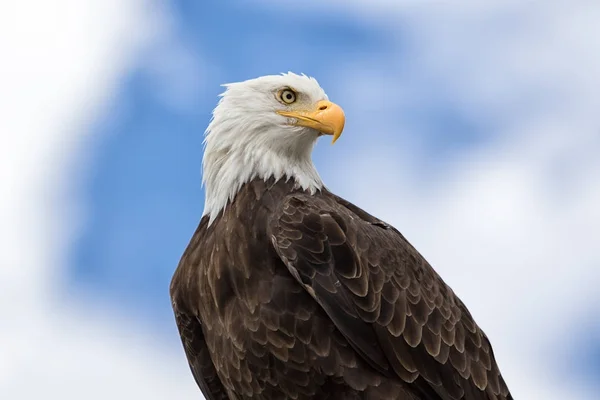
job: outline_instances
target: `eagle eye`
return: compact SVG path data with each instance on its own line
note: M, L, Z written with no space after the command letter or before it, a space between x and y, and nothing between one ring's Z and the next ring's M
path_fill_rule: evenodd
M295 102L297 97L296 93L293 90L289 89L283 89L279 94L279 96L278 96L283 103L287 104L291 104Z

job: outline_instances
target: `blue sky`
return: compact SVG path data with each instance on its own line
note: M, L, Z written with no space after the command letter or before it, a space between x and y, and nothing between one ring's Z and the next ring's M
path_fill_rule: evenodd
M0 370L0 390L39 398L35 388L25 387L26 375L50 382L48 390L54 397L73 398L89 395L86 382L109 379L93 398L140 396L150 399L198 397L179 344L168 298L169 280L202 214L201 162L203 133L223 83L288 71L303 72L317 78L332 100L346 108L346 132L335 146L319 142L313 158L329 188L398 227L461 296L491 339L507 382L517 397L587 399L600 373L600 334L599 257L593 237L599 223L600 175L597 109L600 98L592 89L600 83L600 40L592 15L600 15L600 7L589 8L584 4L497 2L482 7L466 0L450 7L379 0L288 3L225 1L205 4L191 1L156 2L152 0L87 0L75 6L64 0L47 12L62 22L56 31L43 19L34 20L27 35L18 24L5 23L8 34L21 38L18 46L9 47L2 83L14 86L15 99L0 98L11 116L0 129L15 133L13 151L5 153L7 188L0 211L17 231L0 231L14 249L35 249L4 254L6 293L25 304L20 315L28 321L40 321L35 329L19 328L17 313L4 342L16 349L29 331L36 350L11 352L10 364L23 367ZM31 356L47 351L46 360L64 360L51 372L32 367ZM88 350L98 363L82 373ZM24 56L20 48L37 49Z

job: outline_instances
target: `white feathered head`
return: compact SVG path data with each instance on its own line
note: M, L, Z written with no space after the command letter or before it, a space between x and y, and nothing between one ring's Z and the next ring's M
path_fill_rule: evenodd
M334 143L342 133L345 122L344 112L339 106L329 101L327 95L314 78L291 73L267 76L225 85L226 89L213 113L213 117L206 131L203 165L203 181L206 191L205 215L209 215L211 220L232 201L242 185L256 178L294 179L299 187L312 192L321 189L323 184L311 160L312 149L320 135L332 135Z

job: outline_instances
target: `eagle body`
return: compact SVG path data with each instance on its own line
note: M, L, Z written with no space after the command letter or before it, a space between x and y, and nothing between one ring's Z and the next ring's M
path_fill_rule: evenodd
M231 205L208 227L208 217L204 217L183 256L172 282L172 297L177 321L193 373L208 399L416 399L509 399L508 391L496 365L489 342L460 301L413 247L393 228L326 190L312 195L296 188L291 182L255 180L243 186Z
M398 230L327 190L310 161L311 147L321 134L340 135L344 120L340 109L328 100L316 81L304 76L286 75L238 83L223 95L207 133L203 173L207 196L204 214L172 278L170 293L175 317L190 369L206 400L278 399L449 400L509 400L513 399L501 375L489 341L458 297Z
M185 253L173 279L173 300L187 352L196 356L189 361L193 371L214 384L206 398L221 398L251 399L415 399L403 387L400 381L383 376L358 354L327 314L288 270L271 241L270 235L281 237L270 224L274 215L281 212L285 201L302 202L306 194L288 182L254 180L243 187L230 207L209 226L204 218ZM342 212L334 196L326 191L317 196L319 206ZM310 248L316 258L328 257L323 248ZM372 357L383 360L381 351ZM359 218L347 209L343 213ZM309 245L319 247L316 242Z

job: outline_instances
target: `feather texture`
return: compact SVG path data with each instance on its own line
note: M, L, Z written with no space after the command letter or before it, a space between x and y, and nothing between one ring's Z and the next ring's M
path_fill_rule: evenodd
M171 295L177 323L194 377L207 399L318 399L503 400L512 398L497 366L489 341L460 300L426 261L396 229L324 189L314 194L297 189L291 182L254 180L243 186L232 203L209 226L205 216L184 254L171 284Z

